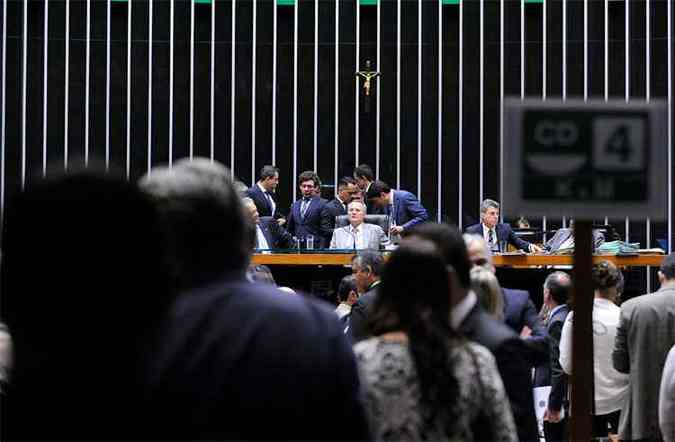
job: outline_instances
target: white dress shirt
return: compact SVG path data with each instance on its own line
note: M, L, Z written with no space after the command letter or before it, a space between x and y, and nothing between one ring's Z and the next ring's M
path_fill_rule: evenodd
M613 368L612 355L621 309L609 300L595 297L592 315L593 321L593 343L595 395L595 415L602 415L608 414L621 409L628 390L629 382L629 375L618 372ZM572 374L572 350L573 312L569 312L562 330L561 340L559 345L560 353L559 361L564 371L568 374Z
M496 228L494 227L491 229L482 223L481 224L483 231L483 237L490 250L494 251L498 249L498 244L499 244L497 236ZM490 240L490 231L492 231L493 237L492 243Z
M265 253L270 253L269 249L271 248L266 239L259 224L256 224L256 229L257 247L258 249L262 249L264 254Z
M364 237L362 225L360 225L356 227L350 225L350 232L354 237L355 250L356 249L365 249L367 245L366 245L364 241Z

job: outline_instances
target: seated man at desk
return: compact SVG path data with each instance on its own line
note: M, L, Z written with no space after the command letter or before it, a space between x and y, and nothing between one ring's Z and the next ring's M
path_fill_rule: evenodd
M481 223L466 228L465 233L478 235L484 238L491 252L502 252L506 251L504 246L510 244L517 248L526 252L539 253L543 251L539 246L528 242L516 236L511 227L505 223L498 223L500 206L495 200L487 199L481 203L480 210Z
M383 247L387 239L385 233L379 225L364 223L366 208L362 202L356 201L352 201L348 206L349 225L334 230L330 245L330 249L373 249L378 250Z

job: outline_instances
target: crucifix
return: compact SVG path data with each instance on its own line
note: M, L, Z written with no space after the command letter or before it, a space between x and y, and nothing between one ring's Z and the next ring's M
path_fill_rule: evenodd
M371 70L371 61L366 59L365 66L365 70L356 72L355 75L357 78L357 85L359 77L364 79L363 86L362 86L365 93L364 110L367 114L370 110L370 100L371 80L381 75L381 72Z

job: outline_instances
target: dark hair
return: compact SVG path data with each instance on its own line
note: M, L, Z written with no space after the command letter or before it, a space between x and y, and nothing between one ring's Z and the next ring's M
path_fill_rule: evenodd
M362 268L369 268L372 273L377 276L381 276L384 264L384 260L382 254L379 252L368 250L357 253L352 259L352 263Z
M555 271L547 276L544 283L544 287L549 290L549 293L552 299L559 305L567 304L569 299L571 287L571 281L570 277L567 273L560 271Z
M404 331L408 334L410 351L415 365L420 385L422 404L426 406L431 420L436 420L439 416L446 422L457 396L458 386L450 356L451 338L458 336L449 323L450 310L450 298L448 294L448 272L444 261L437 248L431 241L420 240L414 241L402 242L398 249L393 252L385 267L380 287L369 320L369 326L375 336L394 331ZM424 274L424 287L420 290L419 279L420 274Z
M470 271L472 265L469 259L465 242L460 231L455 227L447 224L437 223L424 223L416 226L411 230L409 236L418 236L434 243L438 248L446 263L453 267L463 288L468 289L471 287Z
M660 269L661 273L665 276L665 278L669 280L675 278L675 253L671 253L664 258L661 264Z
M372 169L369 165L365 164L361 164L355 168L353 174L355 178L359 178L368 180L369 181L373 181L374 179L374 174Z
M5 427L7 439L83 438L96 433L104 438L117 439L138 431L142 414L141 369L151 335L171 301L167 276L163 267L166 243L153 202L132 183L120 176L72 169L69 174L31 181L26 189L11 200L6 213L3 244L1 309L11 331L17 354L12 389L12 407L6 407L13 425Z
M261 168L260 173L260 178L258 178L262 181L268 178L272 178L276 176L279 172L279 168L276 167L272 165L266 165Z
M173 168L157 168L141 180L141 187L155 198L168 230L174 251L173 255L177 271L177 284L179 288L187 288L202 285L229 273L242 273L248 264L252 241L251 236L253 231L238 196L233 187L229 170L225 166L209 160L193 159L192 161L175 163Z
M352 291L357 293L357 287L355 277L352 275L348 275L343 277L339 285L337 294L338 296L338 301L343 302L347 300L349 295Z
M350 177L342 177L338 182L338 189L345 187L352 184L356 184L354 179Z
M591 275L594 289L600 291L601 293L605 293L612 288L619 288L617 287L621 282L622 278L620 270L616 266L616 265L608 261L603 260L593 266Z
M321 181L319 177L315 172L311 171L304 171L299 175L298 180L298 185L300 185L304 182L306 181L310 181L310 180L314 182L315 187L320 187L321 185Z
M381 192L386 194L390 193L391 189L387 183L378 180L371 184L367 192L366 196L367 200L371 200L371 199L380 197Z

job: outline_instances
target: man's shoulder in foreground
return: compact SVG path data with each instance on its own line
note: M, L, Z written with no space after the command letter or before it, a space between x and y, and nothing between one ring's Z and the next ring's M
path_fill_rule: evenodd
M477 223L469 226L464 229L465 233L472 234L482 234L482 232L481 223Z
M480 306L476 305L461 324L460 329L467 338L476 342L484 346L493 351L506 342L512 340L520 341L520 339L507 325L491 316L483 309Z

